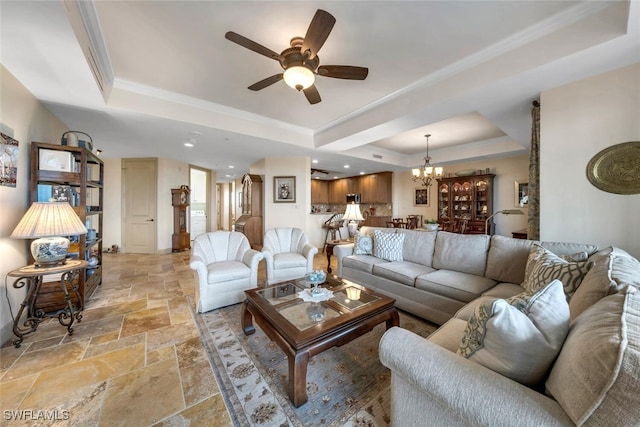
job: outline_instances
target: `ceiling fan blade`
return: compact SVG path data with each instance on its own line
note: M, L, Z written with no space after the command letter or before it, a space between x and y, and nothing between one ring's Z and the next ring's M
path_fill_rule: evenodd
M315 86L316 85L312 85L306 89L303 90L305 96L309 102L311 104L315 104L321 102L321 98L317 89Z
M316 55L327 39L336 21L332 15L324 10L318 9L315 14L309 26L300 50L303 54L308 50L310 53L309 59L313 59Z
M265 88L283 79L283 75L284 74L280 73L279 74L273 75L260 81L255 83L252 85L247 88L254 91L257 91Z
M248 49L278 61L281 59L281 55L243 36L231 31L230 31L225 34L225 38Z
M364 67L352 66L330 65L323 65L318 68L317 73L322 76L335 78L355 80L363 80L367 77L368 73L368 68Z

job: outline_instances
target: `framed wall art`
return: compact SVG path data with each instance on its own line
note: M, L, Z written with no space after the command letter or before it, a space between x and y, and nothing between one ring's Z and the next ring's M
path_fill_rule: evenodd
M295 203L296 199L295 176L274 176L274 203Z
M16 187L18 159L18 148L19 142L3 132L0 135L0 186Z
M427 207L430 205L429 188L414 188L414 194L413 205L416 206L423 206Z
M524 207L528 205L528 182L522 182L514 181L514 203L516 207Z

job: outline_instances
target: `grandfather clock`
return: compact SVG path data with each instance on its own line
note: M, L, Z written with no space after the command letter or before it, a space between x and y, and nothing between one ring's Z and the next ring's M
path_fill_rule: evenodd
M187 231L187 226L186 209L189 204L189 195L190 191L188 186L184 185L177 189L171 189L172 197L172 202L174 217L174 231L172 237L172 251L175 252L190 249L190 235Z

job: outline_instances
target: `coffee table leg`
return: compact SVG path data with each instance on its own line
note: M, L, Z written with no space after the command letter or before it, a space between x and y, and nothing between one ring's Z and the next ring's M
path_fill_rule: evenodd
M386 328L387 330L395 326L399 326L399 316L398 312L394 307L391 312L391 316L390 318L386 320Z
M290 398L295 407L298 407L307 402L308 398L306 390L306 380L307 368L309 360L309 353L305 351L294 355L289 355L289 381L288 390Z
M248 307L248 300L244 300L243 305L241 319L241 324L243 331L246 335L250 335L255 333L255 328L253 325L253 317Z

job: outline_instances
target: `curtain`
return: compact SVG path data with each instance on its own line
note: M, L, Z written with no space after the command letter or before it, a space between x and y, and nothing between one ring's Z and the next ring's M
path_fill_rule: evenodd
M540 236L540 232L539 228L540 222L540 204L539 191L540 169L539 159L540 155L540 102L536 100L532 102L531 116L532 118L531 143L529 165L528 200L528 214L527 235L528 239L535 240L539 240Z

